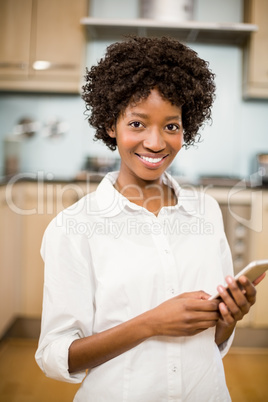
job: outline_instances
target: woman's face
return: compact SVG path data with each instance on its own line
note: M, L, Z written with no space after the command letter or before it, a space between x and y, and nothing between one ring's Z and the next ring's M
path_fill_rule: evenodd
M170 165L181 148L183 143L183 137L182 114L181 108L172 104L161 96L157 89L153 89L147 98L135 104L130 104L117 120L116 125L111 128L108 133L112 138L116 138L118 148L121 158L121 166L118 179L121 185L137 184L141 185L149 182L160 183L161 177L163 173Z

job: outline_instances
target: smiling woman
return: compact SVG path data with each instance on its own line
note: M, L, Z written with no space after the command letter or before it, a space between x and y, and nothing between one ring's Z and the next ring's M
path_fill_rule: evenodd
M48 376L60 380L82 384L75 397L76 402L117 401L134 402L187 401L228 402L230 398L225 380L222 359L230 347L236 322L242 319L255 301L256 289L245 276L239 286L234 279L231 255L224 231L221 213L217 202L206 194L182 189L166 171L182 147L198 141L198 129L209 119L215 90L214 77L205 61L199 58L196 53L176 40L165 38L155 39L135 37L109 47L104 58L87 73L82 95L90 112L89 122L96 130L96 139L100 139L112 150L118 148L121 159L120 172L110 172L103 178L96 191L84 197L73 207L65 210L51 222L45 233L42 246L42 256L45 262L45 279L42 328L36 359L40 367ZM217 286L222 300L208 298ZM227 278L232 297L220 284Z

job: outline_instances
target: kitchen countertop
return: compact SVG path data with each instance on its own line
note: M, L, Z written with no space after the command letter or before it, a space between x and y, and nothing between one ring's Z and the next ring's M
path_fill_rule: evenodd
M88 172L82 175L80 174L76 176L72 177L62 177L54 176L49 173L46 175L35 173L32 174L26 173L25 174L21 173L11 176L4 176L0 177L0 186L8 185L6 184L10 183L14 184L16 183L31 182L58 183L85 183L89 182L94 183L98 183L101 181L105 174L103 174L92 172Z
M99 183L105 175L107 173L102 173L86 171L82 171L73 177L61 177L55 176L51 173L45 174L41 172L31 173L21 173L11 176L4 176L0 177L0 186L6 185L9 183L16 184L14 183L33 182L56 183ZM180 185L199 187L221 188L241 187L245 189L253 189L251 190L259 189L268 190L268 186L252 185L250 182L237 177L213 176L200 177L199 179L194 182L188 181L183 177L173 175Z

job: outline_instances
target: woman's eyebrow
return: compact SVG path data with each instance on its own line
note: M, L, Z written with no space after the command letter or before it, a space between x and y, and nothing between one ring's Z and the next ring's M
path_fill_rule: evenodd
M147 114L135 112L130 112L129 115L135 117L145 118L145 119L150 117L147 115Z
M130 112L129 115L134 117L138 117L146 119L150 118L149 117L147 114L138 112ZM181 120L181 116L179 115L171 115L173 116L169 116L165 117L165 121L176 120L182 121Z
M179 115L174 115L172 116L168 116L164 119L167 121L172 120L177 120L181 121L181 116Z

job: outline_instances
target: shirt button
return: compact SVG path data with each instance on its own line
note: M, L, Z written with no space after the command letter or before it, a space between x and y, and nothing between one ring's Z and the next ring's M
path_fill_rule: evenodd
M174 294L175 292L174 288L171 288L170 292L172 293L170 294Z
M164 251L167 255L168 254L170 253L168 249L164 249Z
M175 366L173 366L172 370L175 374L177 371L177 367Z

